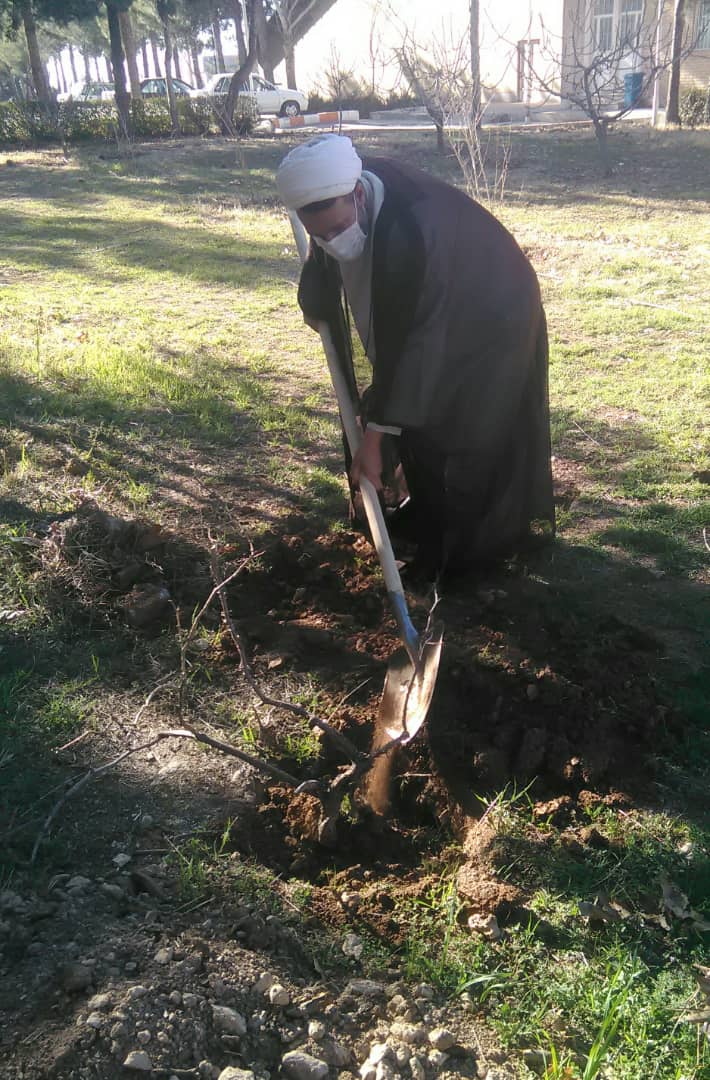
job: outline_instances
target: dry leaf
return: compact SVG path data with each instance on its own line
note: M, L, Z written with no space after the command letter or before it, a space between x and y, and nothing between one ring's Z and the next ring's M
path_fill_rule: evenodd
M688 898L680 889L667 879L663 879L661 883L663 892L663 907L671 914L681 919L685 919L691 917Z

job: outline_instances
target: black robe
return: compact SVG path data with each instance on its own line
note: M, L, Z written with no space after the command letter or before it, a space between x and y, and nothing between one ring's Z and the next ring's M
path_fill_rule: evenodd
M366 402L366 420L402 428L399 449L412 500L415 529L427 559L435 564L471 562L508 554L534 534L554 532L547 380L548 347L545 317L535 272L511 235L491 214L456 188L392 159L366 159L363 166L383 181L385 193L373 238L372 306L376 360ZM302 273L299 301L306 314L330 322L347 368L347 333L339 303L340 285L337 264L314 245Z

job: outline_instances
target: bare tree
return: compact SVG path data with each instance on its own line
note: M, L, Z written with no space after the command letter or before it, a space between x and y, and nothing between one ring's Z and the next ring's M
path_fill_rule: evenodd
M540 46L531 65L531 76L537 87L549 95L569 102L579 108L592 122L604 175L610 175L612 171L608 142L609 129L637 106L638 102L651 97L659 75L673 65L672 35L652 1L638 0L638 6L621 11L618 17L604 6L591 7L581 1L572 10L572 17L562 39L550 33L540 20ZM678 65L697 45L697 36L684 29L675 53ZM628 86L627 75L635 77L632 85Z

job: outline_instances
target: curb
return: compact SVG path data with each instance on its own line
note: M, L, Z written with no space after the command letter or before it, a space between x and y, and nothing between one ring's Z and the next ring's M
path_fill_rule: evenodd
M271 121L272 128L276 130L288 130L306 127L328 124L355 123L359 121L359 110L344 110L342 111L331 111L312 114L305 114L293 117L276 118Z

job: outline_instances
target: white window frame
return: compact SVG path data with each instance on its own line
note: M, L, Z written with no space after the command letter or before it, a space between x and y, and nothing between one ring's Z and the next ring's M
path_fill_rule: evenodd
M696 28L697 44L696 49L704 51L710 51L710 0L698 0L696 11Z
M644 7L644 0L591 0L591 26L594 51L602 54L615 52L620 46L626 46L631 53L636 49L643 21Z

